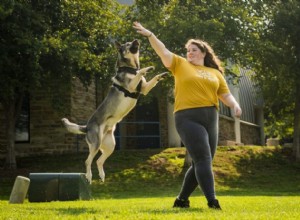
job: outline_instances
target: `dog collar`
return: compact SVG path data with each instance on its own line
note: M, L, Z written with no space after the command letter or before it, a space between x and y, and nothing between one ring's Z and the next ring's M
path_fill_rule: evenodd
M138 70L138 69L130 67L119 67L118 70L118 72L124 72L136 75L136 74Z
M115 83L113 83L114 88L115 87L120 91L124 93L125 97L129 97L131 98L138 99L140 95L140 92L136 92L132 93L127 90L121 86Z

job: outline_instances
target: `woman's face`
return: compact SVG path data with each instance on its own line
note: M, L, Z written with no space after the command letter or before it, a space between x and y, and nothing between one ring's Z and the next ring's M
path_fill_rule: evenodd
M205 56L205 52L204 54L195 44L190 44L189 46L188 44L187 51L187 60L191 63L195 65L203 65L204 60Z

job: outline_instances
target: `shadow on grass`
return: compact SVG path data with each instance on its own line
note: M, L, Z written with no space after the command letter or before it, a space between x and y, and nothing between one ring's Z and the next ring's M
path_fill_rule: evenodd
M30 206L32 207L26 208L32 213L40 213L41 211L46 213L49 212L56 212L63 219L64 215L69 217L72 216L77 216L83 214L96 215L98 214L105 215L101 217L109 218L109 216L104 216L108 213L104 214L100 205L99 208L89 208L83 207L85 208L77 207L56 208L50 207L46 207L40 208L42 207L35 207L37 208ZM204 208L192 208L192 207L187 209L177 208L172 208L170 205L170 208L164 209L158 208L154 209L148 208L144 210L139 208L138 212L147 214L148 215L157 215L174 214L178 214L182 215L183 213L187 214L189 213L193 213L197 212L198 213L203 212ZM122 212L122 210L119 211Z
M96 214L100 211L94 208L78 207L73 208L75 207L58 208L48 207L43 206L42 208L40 207L34 207L32 206L27 208L31 213L40 213L42 209L42 212L52 212L54 211L62 217L64 217L60 215L73 216L77 216L77 215L89 213L90 214Z
M167 209L152 209L154 210L149 209L145 210L145 213L153 215L162 214L162 215L165 214L176 214L189 213L193 213L197 212L198 213L203 212L204 209L200 208L171 208Z

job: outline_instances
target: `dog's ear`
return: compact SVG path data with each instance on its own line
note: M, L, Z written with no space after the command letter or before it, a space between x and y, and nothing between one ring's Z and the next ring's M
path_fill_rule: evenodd
M115 41L114 44L116 49L119 50L121 48L121 44L117 41Z

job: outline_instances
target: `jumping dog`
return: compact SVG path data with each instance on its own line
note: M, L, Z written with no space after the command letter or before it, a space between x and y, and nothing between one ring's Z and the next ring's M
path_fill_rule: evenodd
M118 56L116 64L116 73L112 80L112 85L109 90L107 95L103 101L98 107L88 121L86 125L80 125L70 122L67 118L63 118L62 122L69 132L77 134L85 134L87 143L89 148L89 154L85 162L86 168L86 177L89 183L92 184L92 176L91 165L94 158L99 149L101 151L101 155L97 161L97 166L100 178L104 183L105 177L105 173L103 167L105 160L113 153L115 146L115 140L114 133L117 123L121 121L135 106L138 98L140 94L147 95L152 88L167 74L167 72L157 75L147 82L145 78L146 73L151 70L155 70L153 66L151 66L140 69L139 54L140 45L137 39L123 44L121 44L116 41L115 46L118 52Z

